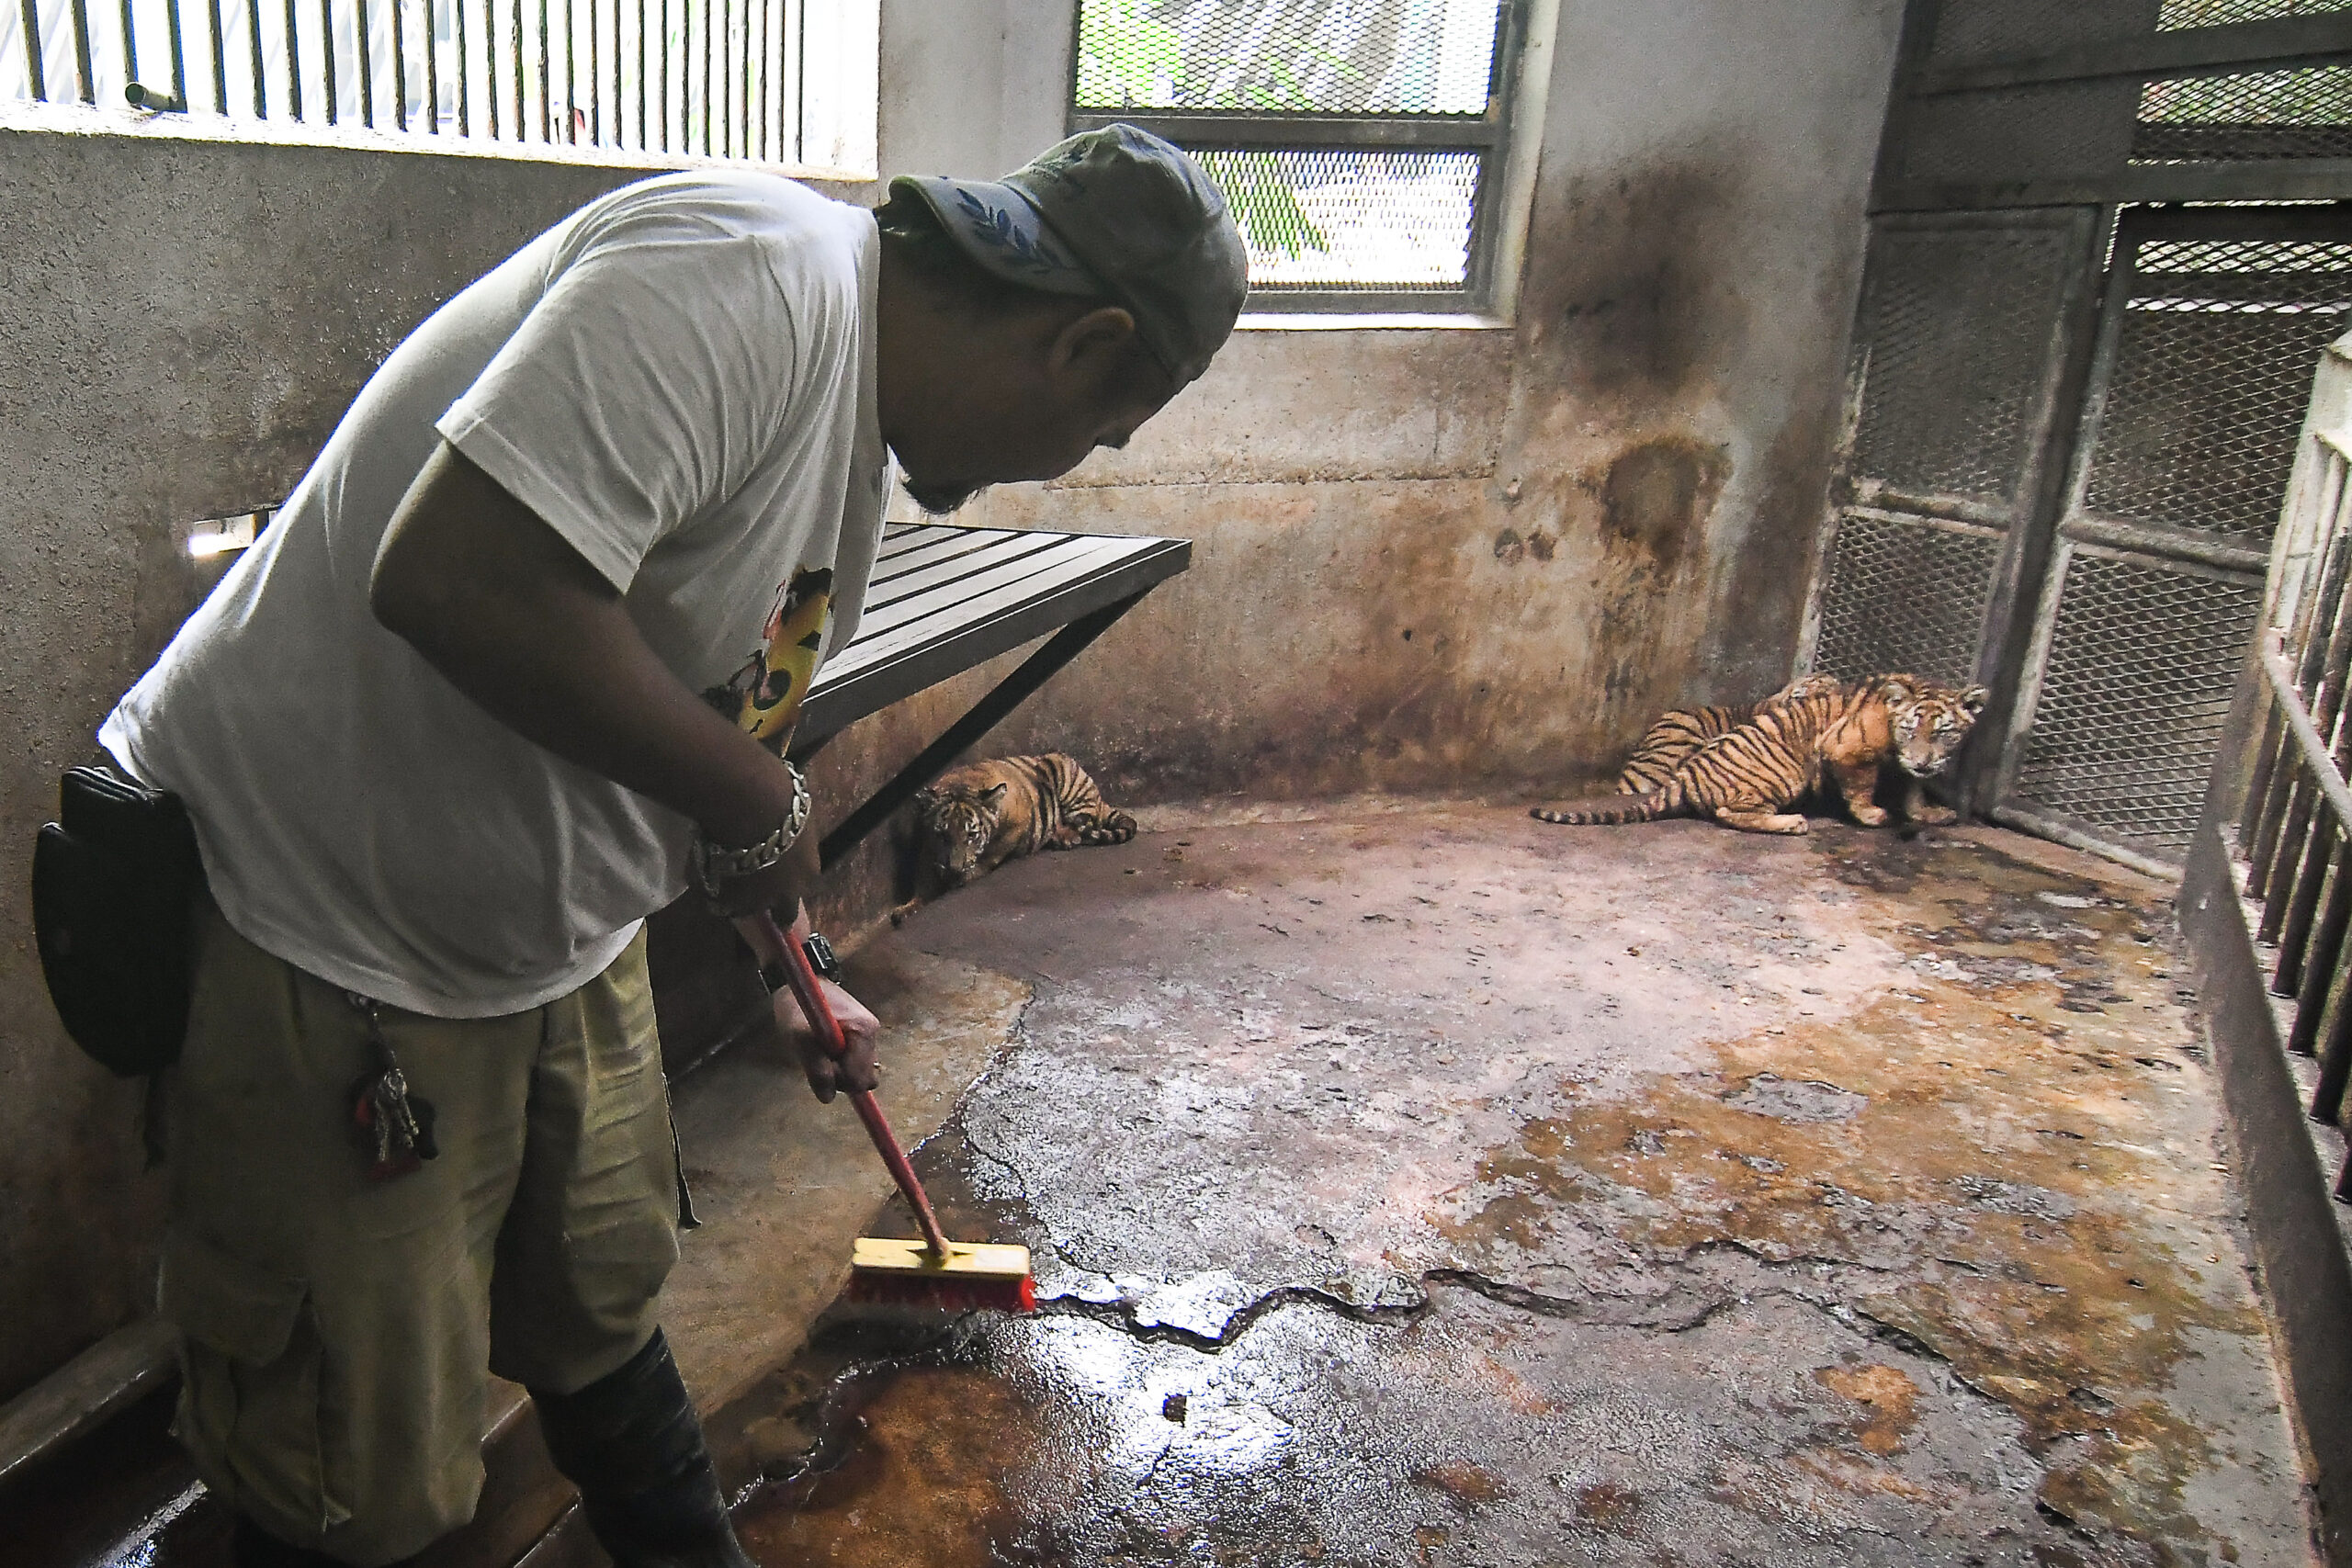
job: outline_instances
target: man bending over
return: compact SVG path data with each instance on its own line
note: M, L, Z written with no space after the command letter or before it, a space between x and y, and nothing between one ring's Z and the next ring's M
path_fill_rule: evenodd
M521 1382L598 1539L621 1568L742 1564L694 1410L656 1323L681 1194L640 923L695 883L722 911L790 913L798 938L816 873L807 787L782 756L820 653L848 641L876 553L890 456L920 503L945 511L989 482L1053 478L1130 434L1206 367L1241 306L1245 255L1224 203L1189 157L1142 131L1117 126L1069 140L1000 183L900 178L879 218L759 171L694 171L622 188L543 234L424 321L371 378L276 521L105 723L100 739L124 770L183 798L196 824L211 898L198 913L192 1020L167 1103L171 1211L160 1297L186 1342L178 1434L236 1517L240 1564L391 1564L471 1517L490 1372ZM854 1048L838 1066L802 1036L817 1095L874 1083L875 1019L837 987L831 997Z

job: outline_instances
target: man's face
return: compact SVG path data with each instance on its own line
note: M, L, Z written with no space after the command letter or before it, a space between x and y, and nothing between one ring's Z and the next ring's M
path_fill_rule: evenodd
M897 398L885 375L885 432L911 497L929 513L947 513L991 484L1058 478L1100 446L1119 447L1174 394L1173 382L1136 344L1132 319L1123 308L1100 307L1073 315L1058 310L1010 313L905 341L919 345Z
M1092 396L1074 389L1064 396L990 397L985 384L977 384L960 420L939 422L939 428L913 434L896 450L908 493L927 513L950 513L990 484L1056 479L1074 468L1097 447L1123 448L1136 429L1163 406L1169 395L1162 389L1128 387Z

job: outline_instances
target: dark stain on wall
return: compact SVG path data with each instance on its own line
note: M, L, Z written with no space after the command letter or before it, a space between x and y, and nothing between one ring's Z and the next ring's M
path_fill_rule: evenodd
M1604 544L1612 553L1628 553L1663 577L1672 577L1693 544L1703 544L1703 529L1733 467L1727 450L1674 434L1626 448L1611 463L1600 486Z
M1702 380L1745 328L1747 309L1735 286L1742 215L1739 158L1701 154L1647 166L1573 178L1558 199L1538 207L1558 216L1530 238L1530 253L1554 260L1552 266L1531 270L1523 330L1557 367L1564 393L1636 403L1667 402Z

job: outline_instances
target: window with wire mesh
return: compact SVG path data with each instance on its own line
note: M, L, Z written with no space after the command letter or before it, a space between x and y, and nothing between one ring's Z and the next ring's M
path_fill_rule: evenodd
M2163 0L2157 25L2160 30L2174 30L2337 12L2352 8L2352 0Z
M2132 142L2132 159L2137 164L2352 157L2352 66L2317 67L2152 81L2143 85Z
M846 26L838 7L799 0L0 0L0 96L211 116L258 126L363 128L424 136L842 166L871 157L872 71L841 70L845 52L872 46Z
M1227 197L1249 250L1252 308L1476 308L1486 294L1493 189L1501 174L1517 0L1080 0L1071 113L1073 130L1122 120L1159 133L1193 152Z

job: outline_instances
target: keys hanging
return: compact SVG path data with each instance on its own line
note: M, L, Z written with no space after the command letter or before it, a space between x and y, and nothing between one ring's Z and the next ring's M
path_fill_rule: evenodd
M345 995L365 1020L374 1066L361 1074L353 1089L351 1112L356 1141L369 1162L368 1179L379 1182L408 1175L438 1155L434 1134L435 1108L425 1097L412 1094L382 1025L380 1003L355 992Z

